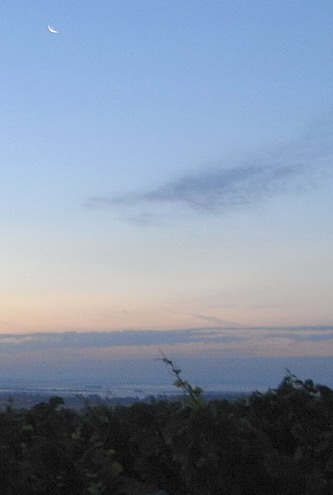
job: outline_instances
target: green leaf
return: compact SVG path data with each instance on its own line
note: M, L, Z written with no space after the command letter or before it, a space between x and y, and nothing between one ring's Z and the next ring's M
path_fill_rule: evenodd
M119 462L114 462L111 464L111 468L110 468L112 476L118 476L122 471L123 473L123 468Z
M106 455L111 456L115 454L117 452L113 449L110 449L106 451Z
M33 426L29 424L26 424L22 426L22 431L31 431L33 430Z
M100 482L96 483L92 482L94 483L90 483L90 485L88 489L88 492L93 495L97 495L101 494L104 489L103 485L104 484Z

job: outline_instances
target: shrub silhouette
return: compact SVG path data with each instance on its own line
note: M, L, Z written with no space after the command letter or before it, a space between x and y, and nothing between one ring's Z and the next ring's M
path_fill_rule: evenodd
M93 407L88 404L80 412L65 408L62 398L54 397L27 410L16 410L13 403L9 402L6 410L0 413L0 485L2 495L31 495L35 494L66 495L125 495L127 486L131 480L164 490L170 495L244 495L250 493L258 495L331 495L333 491L333 391L327 386L316 384L311 380L300 380L288 370L279 386L264 393L255 392L245 399L204 401L200 387L193 387L182 377L181 372L172 361L165 361L176 379L176 385L186 393L183 399L175 401L152 400L148 403L139 402L127 407L121 406L110 407L102 404Z

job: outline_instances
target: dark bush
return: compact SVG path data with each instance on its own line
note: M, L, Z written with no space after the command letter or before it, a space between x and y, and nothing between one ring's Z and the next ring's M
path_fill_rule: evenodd
M192 387L178 376L180 371L176 367L178 384L184 385L185 398L178 402L152 400L151 404L137 403L128 407L121 406L111 407L100 404L95 407L86 406L81 413L65 408L61 398L55 397L28 410L17 410L10 403L5 411L0 413L0 485L2 495L30 495L37 494L64 495L125 494L129 480L163 489L170 495L246 495L250 493L258 495L331 495L333 491L333 392L329 387L314 384L311 380L301 381L289 372L278 387L265 393L254 392L247 398L236 401L218 400L204 402L199 388Z

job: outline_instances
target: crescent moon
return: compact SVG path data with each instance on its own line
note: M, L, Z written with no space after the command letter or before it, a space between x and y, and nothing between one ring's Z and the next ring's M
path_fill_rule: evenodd
M48 25L47 27L49 31L50 32L54 34L58 34L58 31L54 28L52 26Z

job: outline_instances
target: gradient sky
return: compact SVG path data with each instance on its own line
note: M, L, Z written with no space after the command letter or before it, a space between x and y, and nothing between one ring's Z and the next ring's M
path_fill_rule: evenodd
M333 357L333 303L333 220L333 5L331 1L213 0L56 0L3 0L0 7L1 187L1 242L0 355L7 356L2 371L19 362L46 362L55 342L49 339L47 348L26 349L14 336L76 332L79 337L95 332L98 343L100 333L122 331L122 343L71 345L66 352L54 351L59 363L75 361L101 363L104 359L151 359L160 345L174 356L218 361L227 356L266 359L307 358L311 375L311 358ZM4 341L13 337L16 351L9 354ZM200 331L200 337L178 342L182 335ZM144 339L147 331L159 331L158 338ZM210 337L212 329L220 334L218 344ZM47 32L48 23L60 32L56 35Z

